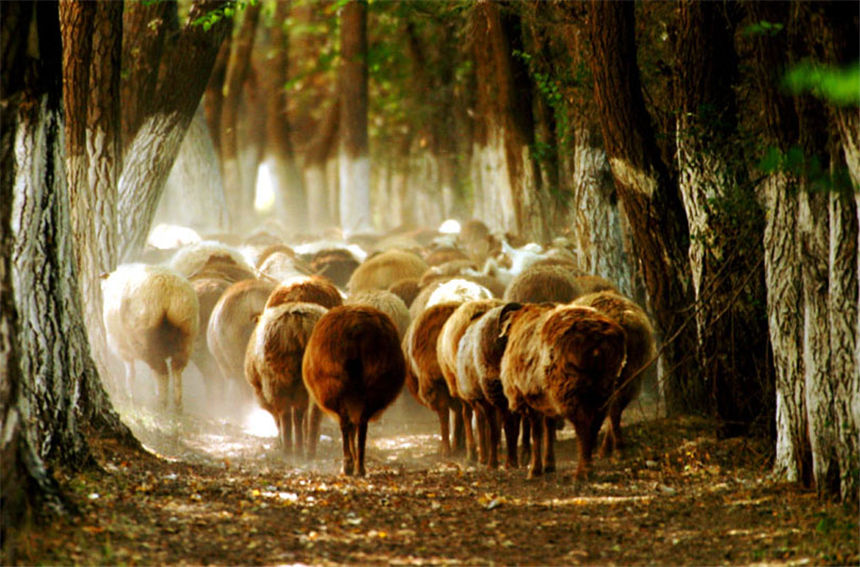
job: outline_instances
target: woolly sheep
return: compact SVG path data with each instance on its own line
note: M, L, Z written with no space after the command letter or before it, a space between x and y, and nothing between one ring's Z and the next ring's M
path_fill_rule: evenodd
M334 308L320 318L309 340L303 359L303 380L316 405L337 419L341 428L343 451L343 474L364 476L365 472L365 447L368 422L374 419L395 400L403 386L406 366L394 325L388 316L374 308L360 305L348 305ZM315 444L316 428L312 426L310 442Z
M516 276L510 284L505 293L505 300L511 302L527 302L531 303L550 302L566 303L583 294L575 278L568 269L558 266L533 266Z
M301 455L303 448L303 421L310 400L302 378L302 358L313 328L326 311L325 307L313 303L291 302L265 308L248 341L244 363L246 380L252 387L261 406L272 415L276 422L284 452L289 456L295 448L296 455ZM295 432L295 447L293 447L293 428Z
M398 331L398 336L402 341L411 320L408 309L402 299L390 291L384 290L367 290L350 296L345 300L345 304L352 305L365 305L373 307L388 315L394 323Z
M551 420L562 416L573 422L579 444L579 459L575 477L583 478L589 475L593 448L617 379L625 363L625 330L612 319L589 307L577 306L523 305L513 303L505 305L499 317L503 335L509 338L502 360L500 374L504 392L512 411L526 414L531 422L532 434L532 450L529 478L555 470ZM543 445L546 450L546 460L541 456Z
M462 403L467 455L467 460L476 460L476 446L471 426L471 415L474 410L477 416L478 433L482 462L487 463L488 451L486 430L490 407L484 403L483 395L477 380L467 380L465 376L460 376L457 371L457 358L461 340L468 327L478 318L491 308L501 303L500 299L484 299L464 302L454 311L444 324L438 337L436 347L439 366L452 397L459 399Z
M125 363L127 385L130 393L134 374L134 360L143 360L153 371L157 377L159 401L162 407L168 408L168 390L173 375L173 405L180 412L182 408L182 373L188 362L199 327L199 305L197 297L189 281L180 274L166 267L141 264L129 264L118 267L103 283L104 310L103 315L108 345Z
M271 293L266 304L267 308L289 302L307 302L317 304L327 308L343 305L343 297L331 281L321 276L296 276L288 279L279 284Z
M601 448L601 455L609 455L616 449L623 447L623 439L621 429L621 414L628 404L638 396L641 388L642 372L646 366L652 362L656 356L656 346L654 329L645 311L633 301L614 291L603 291L586 295L575 300L574 304L588 306L593 308L615 320L625 330L627 359L610 402L609 411L609 427Z
M426 262L415 254L399 250L388 250L365 261L354 271L347 285L350 294L368 289L386 289L393 283L404 278L419 277L428 269Z
M254 269L237 249L212 240L205 240L184 247L178 250L170 260L169 267L186 277L190 276L201 269L209 260L213 256L226 256L230 258L238 265L254 274Z

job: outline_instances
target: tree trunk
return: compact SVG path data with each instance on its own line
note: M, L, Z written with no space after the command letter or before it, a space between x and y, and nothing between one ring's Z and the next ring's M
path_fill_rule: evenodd
M71 215L79 280L85 320L93 356L101 376L110 384L109 359L102 313L101 275L113 271L116 266L116 214L117 184L121 159L120 139L121 133L119 101L122 16L122 4L118 2L99 4L67 0L59 5L64 48L64 97L66 124L66 154L67 176L71 200ZM95 397L104 396L99 385L94 384L89 387L94 399L84 398L98 406L107 406L107 402Z
M833 188L829 194L820 191L821 180L813 177L812 158L833 171L841 165L841 160L827 153L828 137L826 113L820 102L805 94L789 98L777 91L786 63L817 56L818 44L806 42L811 28L816 39L843 41L856 50L856 28L844 38L827 36L831 31L815 24L822 21L821 11L832 10L838 4L766 4L751 6L755 20L782 23L787 33L761 36L756 41L757 62L767 125L767 141L785 157L794 147L803 150L801 166L785 158L765 181L765 198L769 210L765 244L770 296L768 304L776 367L778 400L776 474L808 485L815 484L820 496L857 501L858 423L856 393L860 387L856 363L857 293L857 211L850 196ZM791 304L786 304L783 280L801 281L801 289L791 288ZM843 137L842 141L848 163L851 143ZM848 12L834 22L854 21Z
M304 168L304 178L308 201L308 214L311 231L318 233L335 225L338 217L336 198L330 198L331 194L337 195L338 191L331 188L327 173L328 163L334 160L337 137L339 127L340 105L335 100L326 113L316 135L310 143L305 153Z
M165 48L166 36L178 29L176 2L164 1L160 2L130 2L124 7L122 27L122 68L124 72L121 84L122 117L122 151L127 151L143 122L154 110L153 105L159 85L158 78Z
M661 159L643 99L636 57L633 2L594 2L589 4L589 35L592 48L591 67L604 142L618 193L631 227L636 244L651 309L656 319L659 333L664 341L663 363L667 370L661 378L668 411L672 414L692 412L705 414L709 407L706 388L699 379L695 360L689 355L696 352L696 328L686 323L685 316L692 301L686 252L689 240L686 220L675 182ZM672 343L667 340L676 335Z
M258 2L246 5L242 25L233 42L227 65L223 88L223 104L221 109L219 137L223 181L232 231L241 234L255 224L252 219L254 196L254 186L250 179L243 179L240 161L240 152L238 134L238 119L244 84L250 68L250 60L256 34L256 30L262 3Z
M14 539L9 534L29 517L38 516L48 508L60 513L69 509L52 475L46 470L43 460L29 440L28 430L34 426L29 399L29 377L23 373L20 363L22 324L18 311L13 283L15 236L12 227L15 193L18 188L22 188L27 172L20 170L16 141L28 139L27 132L38 131L44 127L43 102L52 97L54 117L59 115L60 84L46 80L46 72L59 73L59 30L55 28L58 17L56 4L9 2L0 4L0 46L4 71L0 88L0 103L4 109L0 116L0 430L3 434L0 438L0 539L3 543L5 559L11 564L19 561ZM54 137L54 153L61 153L59 138ZM43 35L57 34L52 46ZM33 37L38 39L38 45L29 45L26 40ZM27 53L28 47L36 47L36 52Z
M165 74L155 98L154 111L147 116L127 151L119 184L119 197L118 216L122 241L119 247L121 259L126 260L133 257L143 247L168 176L174 162L183 138L204 90L222 40L229 29L229 18L224 14L207 30L196 21L226 4L223 0L200 0L192 5L187 22L171 49L164 66Z
M285 29L287 20L290 16L291 1L277 2L271 30L271 46L267 55L267 97L266 160L275 183L275 208L276 218L293 231L298 232L308 229L308 209L303 180L296 162L290 135L291 131L288 115L287 84L289 73L288 39Z
M732 9L719 3L684 2L678 5L680 15L677 74L678 113L676 139L680 189L690 228L689 260L695 297L698 340L698 362L716 414L722 421L723 433L731 435L745 432L755 421L764 432L773 420L772 397L773 379L765 366L770 357L765 314L757 305L765 305L766 295L761 270L763 249L753 244L763 225L763 216L755 200L753 188L747 179L744 156L738 151L737 108L734 92L737 75L737 59L734 49L734 23L730 21Z
M546 241L550 228L546 225L545 198L540 182L540 171L532 158L530 148L534 141L534 125L531 96L531 85L525 65L513 56L513 50L523 50L519 18L510 11L502 11L497 3L481 0L472 9L475 68L477 78L476 125L473 154L472 176L477 198L476 216L484 220L492 229L510 232L538 241Z
M345 235L372 230L370 198L370 167L368 143L368 121L367 14L367 0L349 0L342 9L341 30L341 65L339 77L340 131L339 157L340 215L340 225Z

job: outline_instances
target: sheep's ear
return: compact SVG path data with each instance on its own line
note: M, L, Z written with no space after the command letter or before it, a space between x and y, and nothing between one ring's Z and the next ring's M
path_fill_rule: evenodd
M499 338L507 338L511 323L511 315L523 307L520 303L513 302L505 305L502 309L499 315Z

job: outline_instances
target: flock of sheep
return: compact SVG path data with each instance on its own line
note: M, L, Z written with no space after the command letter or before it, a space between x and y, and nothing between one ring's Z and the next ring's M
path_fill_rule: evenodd
M454 440L464 438L468 457L496 468L502 430L506 439L505 466L518 467L517 442L522 428L522 453L529 458L529 477L555 470L554 441L558 422L572 421L580 445L576 477L588 477L598 433L607 415L610 423L601 450L607 453L622 445L621 412L639 393L642 372L655 358L654 332L645 311L602 277L584 274L562 238L547 248L532 243L518 248L490 234L483 222L468 221L457 234L427 230L342 241L316 241L290 247L268 233L259 233L238 247L210 240L182 246L165 262L124 264L104 280L104 319L110 348L124 362L129 393L136 359L145 362L155 374L160 405L182 411L182 372L192 360L204 378L208 396L257 403L274 417L284 451L314 457L323 412L335 418L342 430L344 475L363 474L367 425L397 398L404 384L415 399L439 415L442 456L449 455Z

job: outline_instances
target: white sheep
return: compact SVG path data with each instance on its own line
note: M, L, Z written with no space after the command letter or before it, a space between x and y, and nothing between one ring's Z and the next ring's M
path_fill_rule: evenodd
M185 246L176 252L169 262L169 267L187 278L201 269L209 260L213 256L227 256L231 258L241 267L254 274L254 267L240 251L232 247L216 241L206 240Z
M155 372L158 383L158 395L162 407L168 407L168 386L173 375L173 401L177 411L182 409L182 373L189 360L199 324L199 306L197 296L190 282L180 274L166 267L135 263L120 266L103 281L104 319L109 347L122 359L126 367L126 385L130 394L134 377L134 360L142 360Z

